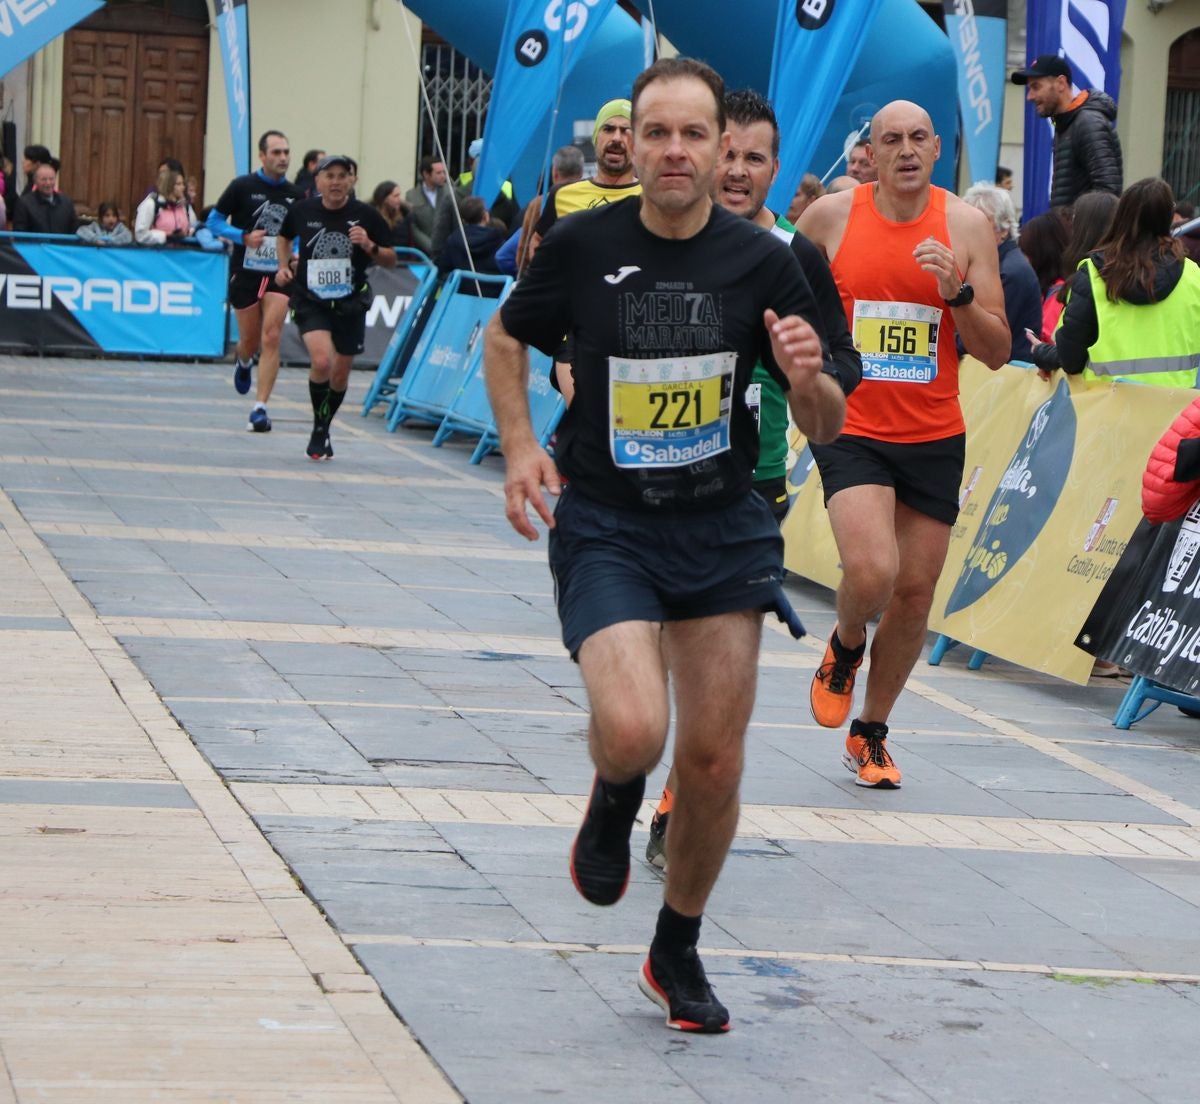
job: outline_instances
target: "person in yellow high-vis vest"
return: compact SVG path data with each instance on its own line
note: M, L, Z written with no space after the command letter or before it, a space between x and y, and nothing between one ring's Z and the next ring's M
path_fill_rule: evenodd
M1195 388L1200 367L1200 267L1185 256L1182 244L1170 234L1175 199L1168 184L1159 178L1146 178L1130 186L1121 197L1107 238L1080 265L1071 284L1071 294L1053 343L1035 344L1032 358L1046 379L1055 367L1091 380L1120 378L1158 387Z

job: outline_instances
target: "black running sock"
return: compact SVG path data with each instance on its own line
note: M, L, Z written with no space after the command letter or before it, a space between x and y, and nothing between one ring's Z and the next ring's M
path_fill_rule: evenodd
M310 398L314 414L314 429L327 430L331 416L327 413L331 391L328 381L318 383L310 379L309 384Z
M604 780L598 776L599 785L609 805L626 807L631 806L640 806L644 796L646 776L639 774L626 783L616 783Z
M853 662L861 658L865 654L866 641L853 650L845 646L840 639L835 628L831 637L831 643L835 656L843 662Z
M325 422L326 428L331 423L334 416L340 407L346 394L346 390L337 391L330 386L327 399L327 408L328 414Z
M677 953L694 946L698 943L702 916L689 917L679 913L664 902L658 916L657 925L652 948L669 953Z

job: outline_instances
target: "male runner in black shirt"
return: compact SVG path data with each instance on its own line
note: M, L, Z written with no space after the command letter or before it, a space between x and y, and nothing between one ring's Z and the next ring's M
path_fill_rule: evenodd
M393 268L397 262L395 250L383 243L391 239L388 225L372 206L350 197L356 181L357 166L352 157L331 154L320 161L315 178L318 195L293 205L280 228L277 245L278 266L275 279L281 287L291 286L293 316L310 356L309 388L314 414L314 426L306 452L310 460L319 461L333 458L328 428L346 393L353 357L364 348L366 314L371 300L365 272L371 263ZM299 238L299 254L294 271L290 265L293 240Z
M518 533L536 540L527 504L550 526L550 554L565 645L580 665L591 703L589 743L597 771L587 812L571 853L571 875L581 894L594 904L609 905L621 898L629 877L631 830L642 803L645 778L662 753L669 725L668 673L675 686L678 793L671 825L672 856L656 933L638 980L642 991L667 1012L667 1026L686 1031L727 1031L730 1017L709 986L696 950L702 913L735 832L745 729L753 706L763 610L793 616L781 591L782 540L767 504L750 490L759 441L744 397L755 361L761 358L787 392L794 418L811 439L831 440L842 426L846 399L831 362L810 322L817 310L795 258L783 243L712 203L714 172L724 145L723 83L708 65L677 57L658 61L635 80L632 99L633 152L644 195L566 218L546 236L525 277L489 324L486 339L487 381L507 463L506 514ZM569 486L531 431L526 385L526 343L552 353L566 331L574 337L576 396L558 431L557 459ZM562 495L552 515L542 490Z
M209 214L206 224L213 234L233 242L229 291L230 303L237 315L238 331L234 383L238 394L245 394L250 390L252 357L261 350L256 400L246 428L259 433L272 430L267 407L279 370L281 336L289 298L273 279L278 265L275 250L278 231L290 206L303 196L301 190L285 179L291 153L286 135L270 129L261 136L258 144L261 168L255 173L237 177L231 182Z

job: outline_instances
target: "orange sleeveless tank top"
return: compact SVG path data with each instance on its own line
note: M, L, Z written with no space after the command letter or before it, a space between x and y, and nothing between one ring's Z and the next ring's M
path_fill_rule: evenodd
M875 207L872 183L856 187L849 218L831 267L863 366L863 381L848 400L844 433L899 443L913 443L947 438L965 431L958 399L958 361L952 312L944 303L934 276L920 269L912 253L920 242L931 236L949 246L945 190L931 186L930 201L921 216L911 222L893 222L884 218Z

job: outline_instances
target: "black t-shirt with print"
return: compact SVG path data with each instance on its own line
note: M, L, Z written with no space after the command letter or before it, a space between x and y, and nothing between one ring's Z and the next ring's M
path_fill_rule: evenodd
M374 244L386 247L390 239L390 230L383 218L372 206L353 198L339 209L325 208L322 197L316 196L292 205L279 231L281 236L299 241L299 257L294 285L295 294L317 301L330 301L350 298L367 290L366 270L375 262L365 249L352 244L348 234L353 226L361 224Z
M724 507L749 491L758 452L757 425L743 398L755 363L760 360L786 391L788 384L774 359L762 316L765 309L802 316L822 332L814 297L791 250L772 234L716 206L702 231L687 240L660 239L641 223L639 199L632 198L560 221L544 239L528 271L500 309L507 333L551 356L568 332L574 339L575 396L557 431L556 460L562 472L580 493L608 505L646 511L689 512Z
M215 206L231 225L245 233L260 229L267 233L258 255L262 259L254 270L269 274L277 267L269 259L274 256L275 241L287 213L292 205L303 198L303 192L293 184L285 180L275 184L256 173L237 177L228 185ZM244 268L246 249L243 244L234 244L230 268L235 272Z

